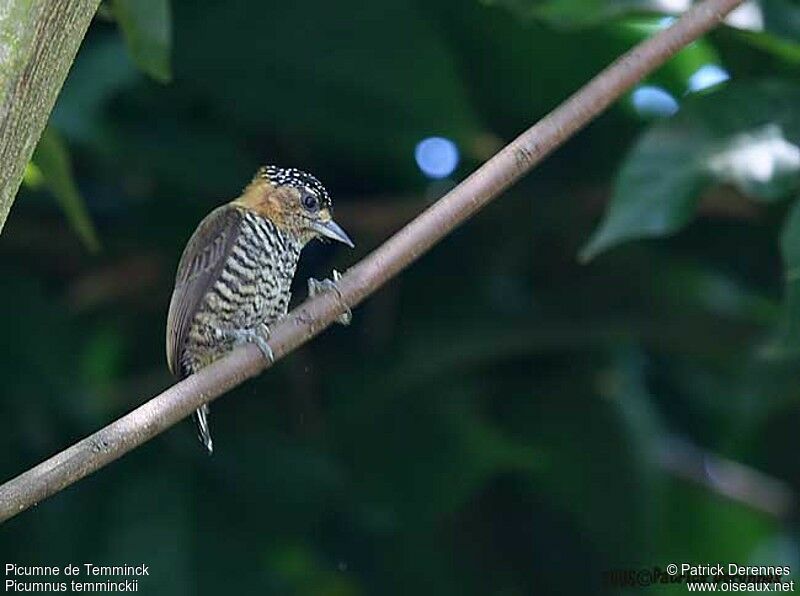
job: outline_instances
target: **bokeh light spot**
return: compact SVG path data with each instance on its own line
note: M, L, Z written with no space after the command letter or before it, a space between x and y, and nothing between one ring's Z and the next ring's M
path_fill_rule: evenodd
M666 117L675 114L679 108L679 104L671 94L663 88L655 86L641 86L634 91L631 99L634 107L639 114L644 117Z
M415 149L415 160L420 169L427 177L436 179L445 178L454 172L459 162L459 152L455 142L442 137L428 137L419 142Z
M754 0L751 0L742 4L728 15L725 20L725 23L732 27L745 30L756 31L763 31L765 26L765 20L764 13L759 3Z
M698 69L688 80L688 87L690 91L695 92L703 90L717 85L730 79L730 74L720 66L712 64L706 64Z
M661 18L658 22L658 27L661 29L665 29L669 27L678 20L673 16L666 16Z

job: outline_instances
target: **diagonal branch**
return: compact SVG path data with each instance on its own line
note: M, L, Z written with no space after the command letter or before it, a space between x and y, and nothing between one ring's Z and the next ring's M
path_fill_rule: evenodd
M276 359L283 357L327 328L348 308L357 305L418 258L454 229L496 197L620 97L638 81L684 47L717 25L726 14L740 4L743 0L706 0L691 9L675 24L630 50L557 108L513 141L461 183L347 272L338 283L339 292L326 292L308 300L290 313L273 328L270 343ZM128 414L0 487L0 521L8 519L102 467L172 426L203 404L211 401L269 366L256 346L246 345L175 385Z
M22 179L25 167L31 157L84 35L101 0L1 0L0 5L0 165L0 231L5 222Z
M678 477L688 481L722 497L782 520L789 520L796 511L796 498L794 492L786 483L740 463L703 450L686 439L675 435L666 435L657 442L655 461L660 468Z

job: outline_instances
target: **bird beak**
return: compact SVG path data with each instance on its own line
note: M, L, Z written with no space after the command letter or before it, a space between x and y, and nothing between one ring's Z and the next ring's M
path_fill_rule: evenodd
M331 219L325 222L317 221L312 224L312 228L321 235L331 239L345 244L354 249L354 244L352 241L343 229Z

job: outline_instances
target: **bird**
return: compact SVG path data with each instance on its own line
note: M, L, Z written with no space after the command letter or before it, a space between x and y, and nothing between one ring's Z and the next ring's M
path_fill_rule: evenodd
M167 366L178 380L185 378L225 355L238 345L249 342L255 343L269 361L273 359L268 343L270 326L287 314L290 297L290 289L302 249L313 239L328 239L354 247L352 240L333 219L331 197L317 177L298 169L267 165L259 168L250 182L236 199L213 210L202 220L190 238L179 261L167 316L166 335ZM213 442L208 420L209 408L204 404L194 414L199 439L209 454L213 453ZM309 280L310 294L325 286L336 289L335 282Z

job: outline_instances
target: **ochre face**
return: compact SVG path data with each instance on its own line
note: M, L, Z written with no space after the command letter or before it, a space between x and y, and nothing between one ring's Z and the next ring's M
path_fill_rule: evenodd
M234 203L272 221L277 227L293 235L305 243L314 238L326 237L352 246L352 242L343 230L333 221L328 194L316 178L297 170L278 169L271 166L260 170L238 199Z

